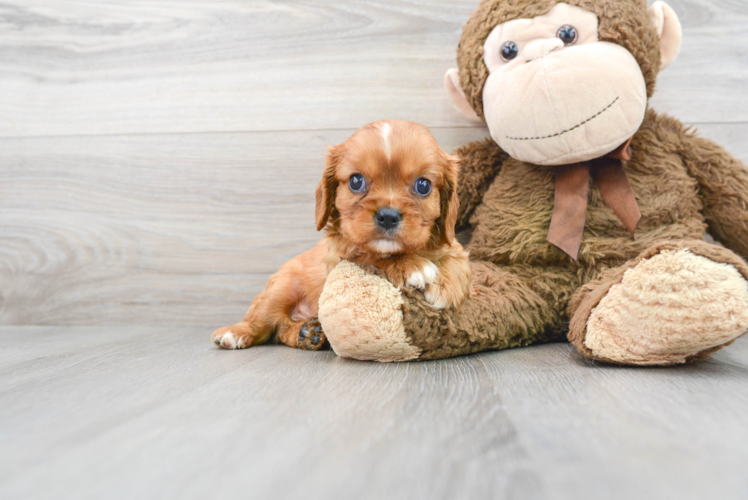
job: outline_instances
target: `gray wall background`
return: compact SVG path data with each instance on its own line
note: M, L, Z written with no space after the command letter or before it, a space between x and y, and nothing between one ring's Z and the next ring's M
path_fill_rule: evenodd
M236 321L281 262L312 246L317 239L313 215L314 190L322 169L325 145L339 143L364 123L383 118L404 118L428 125L446 150L487 135L487 131L462 120L442 91L442 76L453 62L461 28L478 0L426 1L166 1L11 0L0 3L0 325L51 325L186 324L216 327ZM652 107L673 115L726 146L735 155L748 163L748 1L670 0L685 27L681 57L661 75Z

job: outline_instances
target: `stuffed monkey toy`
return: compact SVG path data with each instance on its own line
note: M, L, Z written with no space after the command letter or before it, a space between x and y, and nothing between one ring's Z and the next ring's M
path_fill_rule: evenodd
M416 289L396 289L388 282L349 262L342 262L329 274L320 302L319 318L332 348L343 357L383 361L431 359L566 339L586 358L625 365L671 365L699 359L733 342L748 329L748 200L748 170L721 147L694 134L676 120L648 108L658 72L674 61L681 45L681 27L673 9L658 1L648 10L644 0L483 0L466 24L457 50L458 69L448 70L444 82L449 95L463 114L486 123L492 139L466 144L457 150L461 163L458 230L472 229L470 244L473 294L458 311L433 309ZM723 246L705 242L706 230Z

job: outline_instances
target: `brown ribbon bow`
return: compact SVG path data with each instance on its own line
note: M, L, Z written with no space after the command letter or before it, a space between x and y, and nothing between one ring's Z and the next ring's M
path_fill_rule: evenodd
M633 237L635 229L641 215L634 193L623 169L622 160L631 160L631 145L632 137L615 151L595 160L556 167L554 206L547 240L577 261L586 219L590 174L592 176L605 202L613 211Z

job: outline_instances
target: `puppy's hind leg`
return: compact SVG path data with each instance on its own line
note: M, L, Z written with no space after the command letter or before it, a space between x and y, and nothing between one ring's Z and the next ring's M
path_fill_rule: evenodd
M286 262L269 280L265 288L252 302L246 315L241 323L216 330L212 335L214 343L222 348L229 349L245 348L264 343L276 332L282 342L288 346L315 350L324 347L326 340L317 324L309 323L303 332L304 325L312 318L316 318L317 314L318 301L327 273L325 257L328 251L327 243L323 239L316 247Z
M215 330L211 336L214 343L222 349L240 349L264 343L270 338L280 324L288 321L288 312L294 305L293 278L282 269L270 278L264 290L251 303L249 309L242 322Z

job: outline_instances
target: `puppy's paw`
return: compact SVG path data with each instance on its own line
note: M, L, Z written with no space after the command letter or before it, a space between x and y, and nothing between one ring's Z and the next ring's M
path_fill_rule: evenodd
M252 338L248 332L242 332L242 329L235 326L231 326L218 329L211 335L213 342L219 347L223 349L242 349L250 346Z
M301 349L310 350L319 350L327 346L327 340L320 323L317 318L312 318L303 323L298 333L298 342L297 347Z
M411 273L407 277L406 284L419 290L423 290L434 284L439 275L439 269L432 261L425 261L422 267Z
M424 297L435 309L457 309L461 306L465 299L465 295L463 291L455 287L449 287L436 283L435 284L429 285L424 292Z
M439 309L446 309L448 306L446 294L444 294L442 288L436 285L431 285L424 293L424 297L434 308Z

